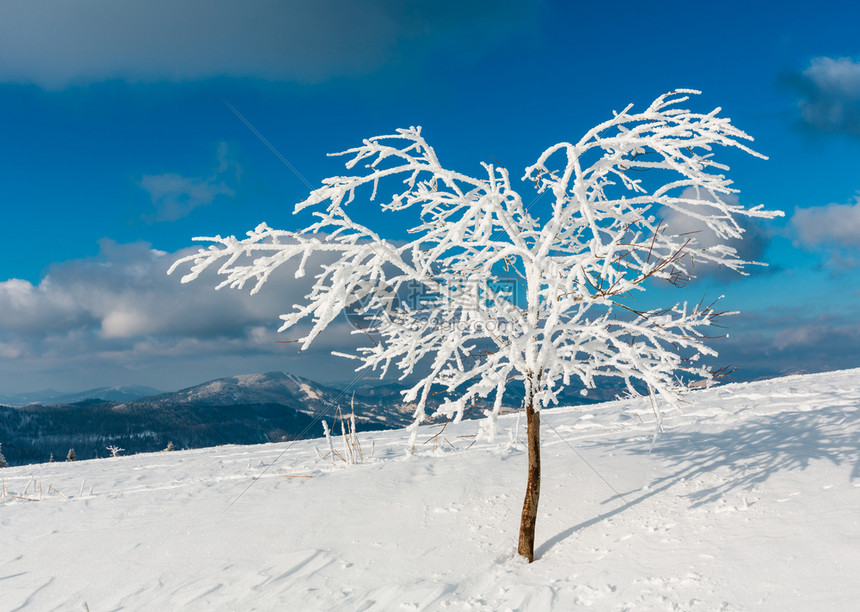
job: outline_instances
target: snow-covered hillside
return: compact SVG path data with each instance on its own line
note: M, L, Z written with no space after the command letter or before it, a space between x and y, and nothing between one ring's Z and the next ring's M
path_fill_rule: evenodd
M163 406L192 405L221 406L260 404L274 404L295 406L299 411L312 416L333 412L333 407L338 406L348 411L352 401L355 407L356 417L360 423L372 424L372 428L405 426L413 421L414 406L405 405L398 399L387 398L383 400L373 397L365 390L355 393L322 385L312 380L284 372L275 371L262 374L251 374L217 379L178 391L142 399L141 403Z
M4 488L0 510L0 610L574 610L852 610L860 601L860 369L724 386L694 393L684 414L667 415L666 430L651 448L653 425L646 402L617 402L544 411L543 482L535 564L528 565L514 555L527 467L516 416L501 417L498 439L471 444L476 422L450 427L425 444L440 428L423 429L414 455L406 457L403 432L358 433L367 462L349 467L318 458L328 451L324 439L247 447L231 446L69 463L33 465L0 470Z

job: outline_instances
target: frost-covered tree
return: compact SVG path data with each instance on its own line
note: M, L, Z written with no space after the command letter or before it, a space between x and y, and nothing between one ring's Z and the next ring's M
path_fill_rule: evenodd
M119 456L121 452L125 450L124 448L121 448L115 445L110 445L105 448L110 452L110 457L117 457Z
M0 443L0 468L4 468L8 465L4 455L3 456L2 449L2 443Z
M69 449L66 460L68 462L75 461L76 457L74 449Z
M345 166L356 173L325 179L294 211L311 210L316 220L301 231L275 230L262 223L244 238L194 238L214 244L172 265L192 264L182 281L191 281L212 265L226 278L217 287L242 288L250 282L252 295L287 261L298 261L296 277L302 277L311 256L327 256L306 299L283 317L282 331L310 319L311 326L300 342L303 350L342 313L349 310L373 324L372 343L347 356L357 360L358 368L384 375L394 368L411 384L403 399L416 405L410 440L414 443L418 424L430 415L460 420L468 409L487 399L482 432L491 437L505 397L522 404L527 418L528 480L517 550L532 561L540 484L540 409L555 402L560 391L575 380L593 389L596 377L619 377L633 396L644 392L674 407L690 381L712 376L698 356L716 354L704 342L718 313L712 305L679 303L659 308L642 307L635 299L651 281L675 283L693 276L695 262L742 272L744 262L727 242L742 237L741 217L771 218L779 213L738 205L724 166L713 158L714 146L733 147L762 158L743 143L752 139L714 111L701 115L678 107L696 91L678 90L659 97L642 112L632 113L632 105L588 131L579 141L553 144L524 172L524 188L536 190L545 219L536 216L504 167L483 163L484 176L476 178L445 167L416 127L364 140L361 146L336 154L351 156ZM408 234L385 237L356 220L350 211L365 194L385 211L417 217ZM669 212L674 219L687 217L718 238L702 245L688 229L676 230L663 220ZM428 397L440 390L447 394L432 415L427 414ZM421 294L418 299L401 299L406 292Z

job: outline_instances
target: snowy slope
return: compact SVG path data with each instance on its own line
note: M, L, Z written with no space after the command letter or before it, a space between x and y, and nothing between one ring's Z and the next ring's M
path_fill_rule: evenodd
M401 431L360 434L364 452L374 457L366 463L347 467L320 460L314 448L327 452L324 440L244 447L233 446L68 463L25 466L0 470L6 492L0 503L0 610L572 610L860 610L860 369L725 386L694 393L685 414L668 416L666 430L650 451L653 428L645 402L619 402L544 411L544 474L535 564L527 565L514 555L526 463L515 416L502 417L497 441L471 444L476 422L448 428L407 458ZM423 430L421 443L440 430Z

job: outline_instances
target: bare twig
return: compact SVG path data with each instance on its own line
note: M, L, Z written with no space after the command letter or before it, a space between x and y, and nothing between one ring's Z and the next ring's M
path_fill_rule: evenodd
M49 485L48 489L53 491L61 496L70 502L70 498L69 498L64 494L55 488L51 485Z

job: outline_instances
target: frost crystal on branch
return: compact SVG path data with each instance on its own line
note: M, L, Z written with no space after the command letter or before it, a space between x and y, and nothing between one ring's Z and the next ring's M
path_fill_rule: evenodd
M715 146L732 147L763 158L744 144L752 139L717 113L697 114L678 107L695 91L679 90L660 96L645 111L634 113L631 105L586 133L579 141L554 144L524 171L522 187L549 197L550 213L545 221L532 216L505 168L482 163L486 175L475 178L444 167L417 127L363 140L362 145L336 155L347 156L346 168L356 174L327 178L294 212L311 210L315 221L301 231L275 230L262 223L244 238L194 238L213 244L173 264L192 266L181 282L195 280L206 268L217 265L222 287L259 289L276 269L290 260L298 262L297 277L304 275L311 256L324 254L329 262L319 268L310 294L282 318L282 331L308 319L313 324L301 341L303 350L345 310L373 324L370 344L351 356L361 369L384 375L393 368L413 383L403 398L417 404L413 429L428 416L425 411L431 391L441 388L448 394L434 414L459 420L469 406L491 399L486 430L491 435L506 391L518 380L536 410L553 403L562 388L576 378L591 389L597 376L620 377L636 396L635 382L673 403L684 389L680 374L707 379L710 371L698 364L698 356L715 354L704 342L718 313L712 305L679 303L660 310L639 310L631 299L654 278L678 284L693 276L696 261L742 272L746 264L725 241L742 237L741 217L771 218L782 213L740 206L730 195L735 192L714 155ZM362 191L384 211L414 211L416 222L405 241L383 237L350 217L349 208ZM695 234L676 233L657 213L665 208L692 219L715 234L724 244L699 245ZM421 299L403 300L403 293L418 290Z

